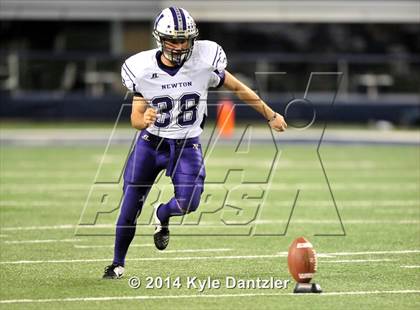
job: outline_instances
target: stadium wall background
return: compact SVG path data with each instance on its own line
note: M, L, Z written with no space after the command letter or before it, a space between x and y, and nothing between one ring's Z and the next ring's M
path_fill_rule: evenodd
M205 21L199 23L201 38L219 42L226 51L229 61L229 69L254 88L259 90L262 97L281 112L292 98L302 97L311 72L342 72L342 78L334 108L330 109L332 95L335 91L336 82L330 79L312 84L309 98L316 108L318 118L340 122L365 122L375 120L384 120L403 125L420 125L420 31L417 23L273 23L213 22ZM151 22L141 21L126 21L117 23L109 21L0 20L0 117L39 120L115 120L122 103L130 103L130 99L124 100L125 91L121 86L119 74L121 64L127 56L142 50L155 47L151 35ZM305 106L296 106L289 116L304 120L312 115ZM252 109L239 109L236 114L239 120L257 116ZM214 105L225 93L210 93L209 102ZM254 72L287 72L287 76L258 75ZM209 110L210 118L215 115L216 107L210 104Z

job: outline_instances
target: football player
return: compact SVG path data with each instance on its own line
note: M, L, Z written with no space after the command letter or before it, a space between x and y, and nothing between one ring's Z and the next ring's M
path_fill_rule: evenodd
M132 126L140 131L136 144L128 160L124 173L123 200L117 223L113 263L105 268L104 278L119 278L123 275L126 253L135 233L136 221L142 209L143 204L159 172L166 169L166 175L170 177L174 186L174 196L167 202L156 207L154 211L155 226L154 243L159 250L165 250L169 241L169 219L173 216L181 216L194 211L198 208L205 180L205 171L199 137L202 131L207 112L206 102L208 89L224 86L259 112L273 130L283 131L288 127L283 117L274 111L253 91L226 70L227 62L226 56L221 46L211 41L197 40L198 30L192 16L184 8L170 7L159 13L154 24L153 35L156 40L158 48L138 53L127 59L123 65L121 71L123 84L134 93L132 106L131 121Z

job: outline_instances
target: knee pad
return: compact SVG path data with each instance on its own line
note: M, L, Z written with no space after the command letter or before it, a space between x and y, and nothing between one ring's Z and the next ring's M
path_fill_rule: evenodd
M123 198L126 199L133 199L139 202L141 206L142 206L147 197L148 194L151 188L151 186L149 185L135 184L127 182L124 182L123 189Z
M142 209L145 200L149 191L150 187L142 186L125 182L123 189L123 194L121 208L117 223L118 226L129 226L136 225L137 219Z

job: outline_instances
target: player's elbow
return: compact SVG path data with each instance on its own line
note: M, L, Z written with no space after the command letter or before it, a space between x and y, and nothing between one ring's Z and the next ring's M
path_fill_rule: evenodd
M236 93L236 92L240 90L240 83L236 80L229 79L231 80L225 79L225 81L223 85L225 88L231 91Z

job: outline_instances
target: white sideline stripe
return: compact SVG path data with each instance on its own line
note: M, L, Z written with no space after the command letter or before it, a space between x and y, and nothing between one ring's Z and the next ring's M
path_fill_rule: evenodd
M369 200L340 200L338 203L339 207L394 207L400 209L403 207L415 206L416 207L420 206L420 200L385 200L381 201ZM0 206L16 207L21 206L44 207L61 205L63 200L33 200L29 201L15 200L0 200ZM314 201L303 201L299 202L299 206L322 207L327 206L332 206L333 204L332 200L316 200ZM265 206L287 207L291 207L293 201L282 201L278 202L266 202ZM86 202L85 201L73 201L70 203L66 203L66 205L78 206L82 205ZM241 203L241 201L233 200L228 201L232 203Z
M317 258L336 258L336 256L334 256L326 254L320 253L316 253ZM286 257L287 255L287 251L285 255Z
M318 262L323 263L357 263L374 262L384 262L397 261L394 259L357 259L355 260L323 260Z
M211 256L213 257L205 256L183 257L153 257L135 258L127 259L127 261L170 261L193 260L219 260L242 259L249 259L272 258L278 258L287 256L287 252L281 252L277 254L259 255L230 256ZM9 264L33 264L56 263L86 263L107 261L111 260L108 258L102 258L98 259L85 259L63 260L30 260L8 261L0 261L0 265ZM369 262L392 261L385 259L374 259L368 260L349 260L333 261L323 260L319 262L326 263L330 262L335 263L350 263L357 262L361 263L365 262Z
M343 256L362 255L380 255L385 254L383 255L392 254L409 254L420 253L420 250L396 250L394 251L375 251L355 252L343 252L327 253L323 253L324 255L337 256Z
M168 250L162 251L163 254L168 253L186 253L203 252L219 252L232 251L232 249L226 248L217 248L213 249L209 248L211 249L188 249L172 250Z
M205 252L217 252L232 251L232 249L224 248L220 248L218 249L190 249L170 250L166 250L161 252L162 254L169 253L184 253ZM91 246L87 245L74 245L75 248L87 249L92 248L112 248L115 246L113 245L95 245ZM130 245L130 247L153 247L156 245L152 244L132 244L134 245Z
M420 265L403 265L405 266L400 266L400 268L406 268L411 269L420 268Z
M21 200L23 201L15 200L4 200L0 201L0 207L19 207L23 206L36 207L44 207L59 206L64 205L62 201L55 200L57 201L51 200L38 201L34 200L28 201ZM78 206L83 205L84 201L77 202L73 201L69 202L65 202L66 206Z
M276 254L272 255L261 255L239 256L215 256L211 257L207 256L183 257L157 257L137 258L125 259L128 261L163 261L170 260L168 261L177 260L200 260L237 259L251 259L268 258L272 258L283 257L283 255ZM9 261L1 261L0 264L33 264L56 263L85 263L106 261L110 261L110 258L104 258L102 259L86 259L64 260L31 260Z
M420 290L396 290L392 291L363 291L343 292L328 292L319 294L321 296L330 296L349 295L360 295L381 294L408 294L415 293L420 294ZM316 294L309 294L313 296L318 294ZM298 295L300 294L294 294L292 295ZM301 296L306 294L301 294L300 295Z
M80 239L42 239L38 240L22 240L4 241L5 244L34 244L43 243L68 242L78 242L82 240Z
M202 221L198 223L186 220L183 224L173 222L172 227L176 229L190 229L198 227L202 229L209 228L225 228L250 227L254 225L267 224L286 224L288 220L254 220L248 224L244 224L244 221L227 221L226 224L221 221ZM397 220L373 220L356 219L352 220L343 220L343 225L366 225L364 224L381 225L389 224L396 225L415 225L420 223L420 220L407 219ZM290 224L312 224L339 225L340 223L338 219L326 220L295 220L291 219ZM99 224L95 225L82 225L74 227L81 230L86 229L115 228L115 225L105 224ZM137 226L148 227L154 227L154 224L138 223Z
M221 158L211 157L206 160L206 167L211 168L225 167L232 168L243 168L249 165L256 167L270 168L273 162L272 160L255 160L242 158L239 165L237 160L226 158ZM374 161L368 161L364 160L360 161L346 161L324 160L324 165L329 169L337 168L344 169L355 169L359 168L368 169L402 169L407 168L403 165L395 164L387 166L383 164L379 164ZM292 160L280 159L279 166L283 168L289 167L301 170L312 169L321 167L317 158L312 161L308 160ZM38 169L42 168L49 169L41 162L19 161L19 165L15 168L6 171L8 177L13 175L15 171L20 173L17 175L27 176L29 172L22 172L17 168ZM108 154L105 162L110 164L115 163L120 165L124 159L123 155L110 159ZM46 177L51 176L52 170L43 172L39 172L34 176L39 177L45 176ZM68 169L57 170L59 174L64 176L71 175L71 173ZM76 176L91 176L93 172L83 172L79 171ZM95 160L96 165L102 160ZM386 170L383 174L387 175ZM87 169L88 166L83 168Z
M345 252L323 253L317 253L317 257L333 258L337 256L356 256L371 255L375 255L404 254L411 254L420 253L420 250L398 250L394 251L377 251L355 252ZM277 254L280 256L287 256L288 252L278 252ZM321 262L331 262L333 261L328 261L324 260Z
M363 191L381 190L386 191L409 191L418 190L418 185L412 182L401 182L397 183L387 182L383 183L373 182L365 182L361 183L351 182L335 182L331 184L332 190L340 191L342 190L346 191L350 189L354 190ZM41 191L47 191L52 189L64 191L81 191L86 192L93 185L91 184L87 185L78 183L62 184L52 183L38 183L36 184L30 184L30 192ZM280 183L272 184L271 189L274 190L292 190L294 191L298 189L320 191L328 190L328 187L326 183L307 182L308 183L294 183L292 184L288 183ZM12 190L15 192L28 192L28 188L20 183L9 183L5 184L2 184L3 190ZM223 184L207 183L205 187L215 187L228 186L237 187L238 183L227 183ZM263 189L269 184L241 184L241 187L257 187ZM106 187L117 191L121 191L121 186L117 184L113 184ZM173 184L161 184L160 187L173 187Z
M96 248L112 248L114 247L113 243L112 245L74 245L75 248L85 249ZM152 247L156 245L152 244L133 244L129 246L132 247Z
M58 171L58 170L42 173L36 173L32 170L31 172L24 172L17 170L12 170L14 171L2 172L2 177L15 181L19 179L27 179L30 175L32 178L50 180L53 178L65 179L71 181L71 179L81 179L84 181L92 177L92 172L83 172L83 173L67 170ZM393 178L391 180L412 178L414 179L419 178L415 171L404 171L404 173L400 172L397 176L391 171L387 171L380 173L377 171L368 171L363 173L357 174L357 179L366 179L382 177L383 178ZM226 167L231 168L235 166L231 165L219 165L216 163L206 163L206 168L208 169L223 170L217 168ZM295 173L303 173L304 169L297 164L294 169ZM267 168L271 168L272 162L261 164L260 167ZM279 166L282 168L288 167L279 162ZM342 169L351 169L351 166L343 166ZM256 166L252 161L249 165ZM117 164L124 162L119 160ZM313 166L314 169L319 167ZM352 178L355 175L351 175Z
M340 208L377 208L396 209L401 210L402 207L418 207L420 206L420 200L387 200L383 201L365 200L341 200L337 202ZM31 200L30 202L18 200L0 200L0 207L26 207L28 206L36 208L50 207L63 205L61 201L47 200ZM299 206L306 207L329 207L333 206L333 200L316 200L314 201L303 201L299 202ZM293 205L292 201L282 201L278 202L265 202L264 207L284 207L289 208ZM65 205L72 206L82 206L86 201L81 201L77 202L73 201ZM244 202L234 200L229 200L230 203L239 205ZM418 212L418 208L413 209Z
M338 160L331 159L327 160L332 164L338 165L359 166L367 166L383 168L404 168L404 165L394 162L389 164L389 166L383 165L378 164L378 162L373 160ZM41 160L31 161L23 159L18 161L18 167L29 168L34 168L43 167L48 168L48 162ZM312 160L296 160L291 157L291 159L284 158L279 161L283 164L294 165L305 165L318 166L320 162L316 159ZM238 161L227 157L213 156L207 158L208 163L220 163L222 162L229 165L237 165ZM251 159L243 158L240 162L253 163L271 163L273 160L261 159L257 159L255 160ZM123 156L107 154L106 157L107 160L112 159L117 160L119 164L121 159L124 159ZM98 163L102 160L102 156L91 156L90 159ZM90 165L86 165L87 168ZM27 132L24 133L27 135ZM43 136L46 134L42 134Z
M329 296L352 295L361 295L384 294L419 294L420 290L386 290L382 291L359 291L327 292L319 294L305 294L283 293L254 293L222 294L179 295L169 295L163 296L159 295L151 296L119 296L97 297L84 297L64 298L42 299L22 299L0 300L0 304L25 303L37 303L60 302L83 302L92 301L96 302L101 301L124 300L146 300L161 299L208 298L221 298L248 297L271 296L311 296L321 298L320 296Z
M350 224L419 224L420 220L408 220L410 219L402 220L362 220L364 219L347 220L343 219L343 225ZM331 220L295 220L291 219L290 223L309 224L340 224L339 219ZM255 220L248 225L259 224L276 224L287 223L287 220ZM213 226L216 227L222 227L236 224L237 225L243 223L241 222L230 221L228 225L222 224L221 222L219 226ZM210 226L204 224L216 224L219 222L202 222L203 225L200 227L214 227Z
M30 230L40 230L59 229L73 229L77 226L70 224L63 224L63 225L43 226L28 226L8 227L4 227L0 228L1 231L11 231Z
M79 229L88 229L111 228L115 228L115 224L106 224L84 225L62 224L64 225L38 226L26 226L4 227L0 228L0 231L18 231L41 230L49 230L72 229L78 228ZM374 220L355 219L351 220L343 220L343 224L416 224L420 223L420 220L411 220L407 219L403 220ZM217 227L217 228L224 227L230 227L233 225L241 224L242 222L229 221L230 225L226 225L221 222L209 221L203 221L199 224L206 228ZM291 223L308 224L339 224L338 219L330 220L293 220L292 218ZM255 220L248 225L263 224L268 224L287 223L287 220ZM177 227L191 228L193 223L186 221L185 225L179 225L175 224L172 226ZM152 227L154 225L139 224L139 226L148 226Z

